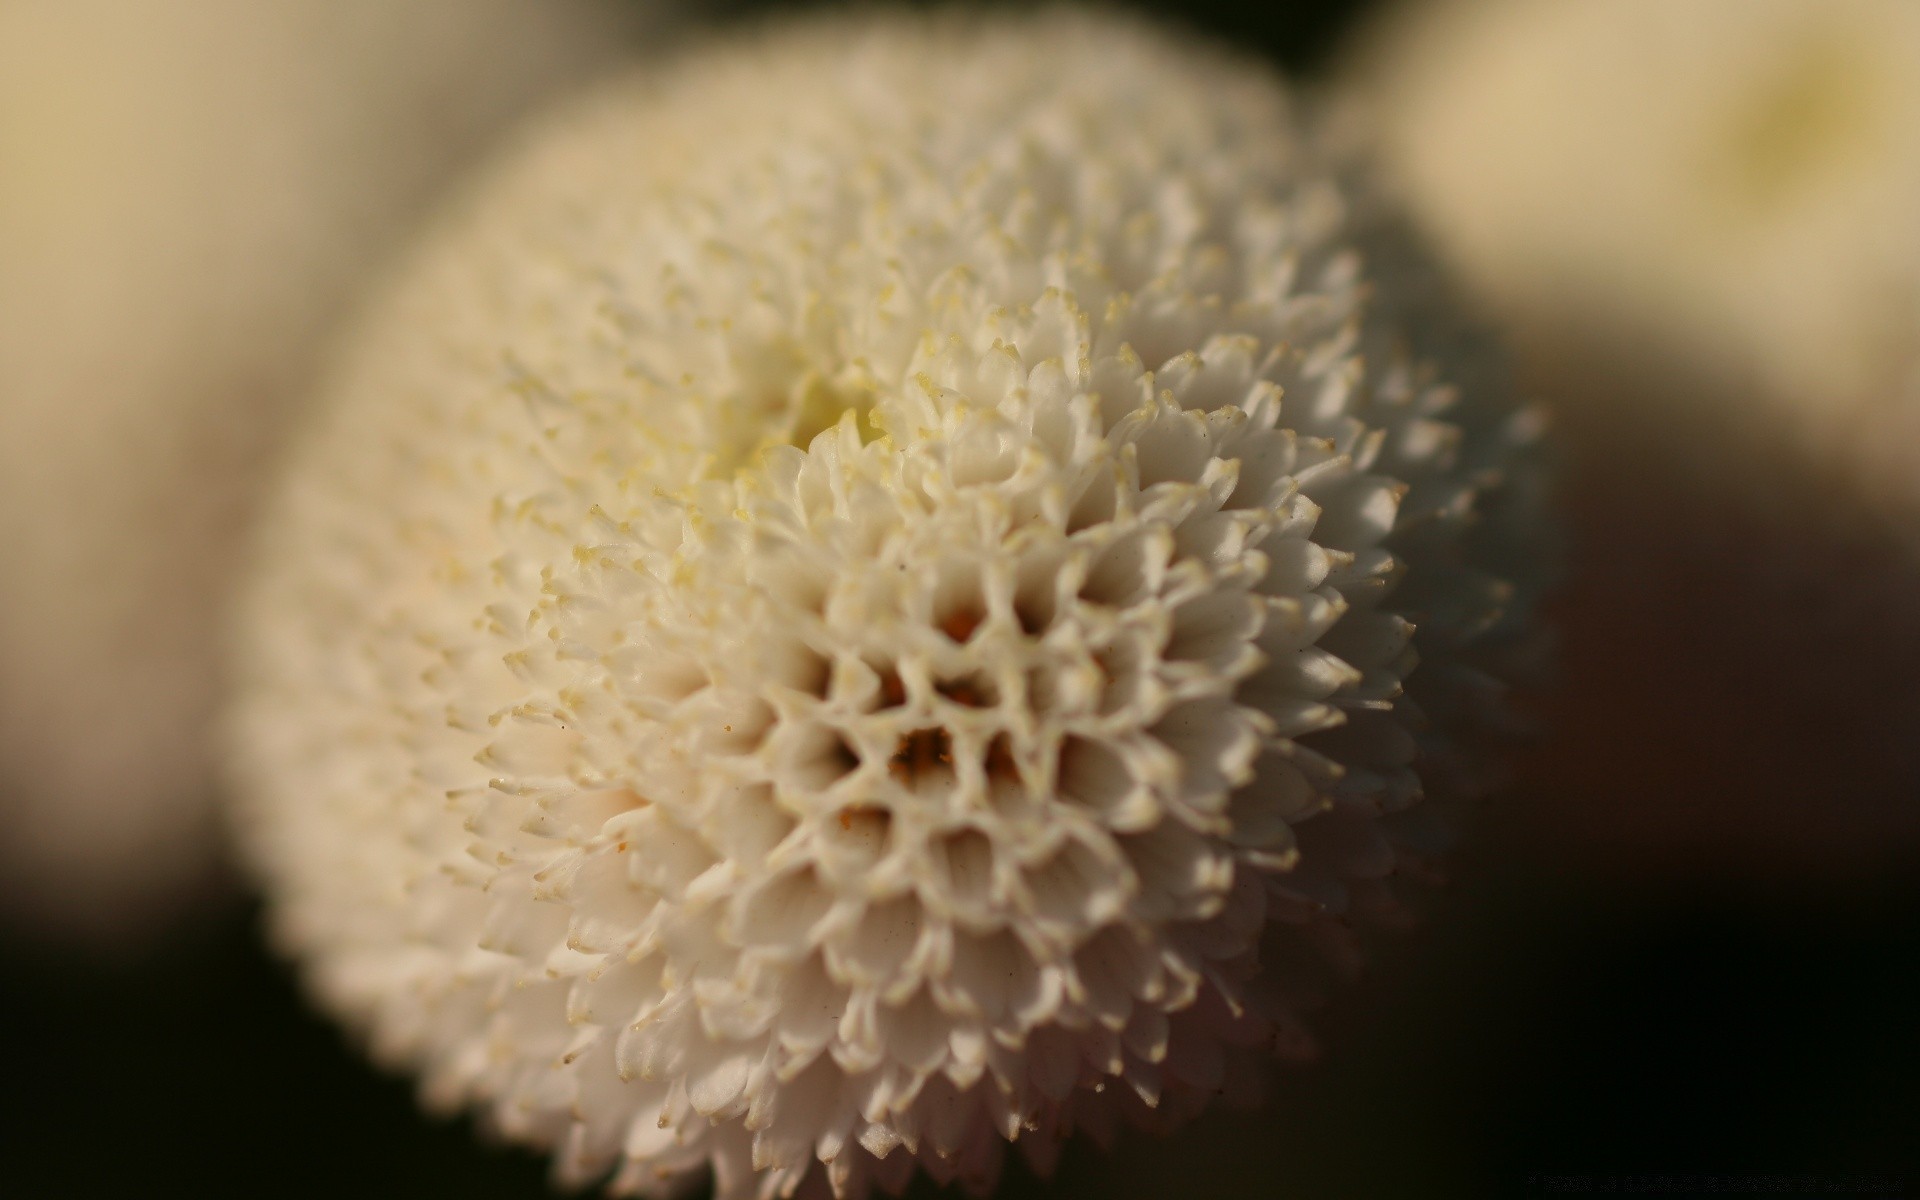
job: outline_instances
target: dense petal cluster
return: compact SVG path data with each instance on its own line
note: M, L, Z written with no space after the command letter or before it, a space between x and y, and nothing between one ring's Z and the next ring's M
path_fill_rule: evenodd
M477 1104L510 1136L557 1148L561 1174L647 1192L710 1165L722 1197L899 1188L915 1168L987 1186L1011 1138L1044 1163L1069 1131L1175 1121L1256 1081L1263 1050L1304 1051L1296 1013L1357 917L1387 913L1422 811L1471 782L1474 740L1498 714L1497 662L1525 634L1532 424L1494 384L1463 396L1407 349L1421 268L1307 136L1263 70L1109 16L816 22L706 51L567 110L480 183L364 323L263 535L236 660L235 763L243 827L283 936L324 998L446 1105ZM1358 243L1408 274L1374 279Z
M1919 7L1901 0L1688 0L1611 0L1539 5L1521 0L1451 0L1399 6L1356 55L1352 91L1378 120L1386 158L1413 208L1466 275L1526 337L1579 344L1601 332L1634 347L1639 358L1664 353L1696 374L1775 394L1811 430L1858 427L1835 418L1863 406L1885 411L1904 365L1920 350L1920 142Z
M629 17L600 0L5 0L0 10L0 590L0 918L48 933L120 934L170 909L213 860L211 739L221 602L231 581L242 524L321 338L376 257L474 148L542 92L609 58Z

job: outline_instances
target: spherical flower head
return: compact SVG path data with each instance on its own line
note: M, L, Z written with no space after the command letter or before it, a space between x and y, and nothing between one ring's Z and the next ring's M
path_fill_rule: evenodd
M368 316L264 530L238 648L233 740L241 824L286 944L324 998L445 1105L477 1104L506 1135L556 1149L561 1175L652 1195L709 1166L722 1198L899 1189L916 1169L986 1188L1010 1139L1045 1164L1068 1132L1171 1123L1256 1082L1268 1051L1303 1052L1298 1006L1352 950L1347 922L1394 912L1389 876L1420 861L1421 816L1479 774L1475 742L1499 716L1499 666L1529 628L1532 424L1494 383L1458 392L1447 371L1497 378L1436 312L1427 274L1379 212L1299 130L1281 88L1260 68L1109 15L826 21L716 47L569 109L487 176ZM1442 370L1405 351L1426 339L1457 358ZM1403 274L1370 276L1360 242Z
M1905 363L1920 355L1920 202L1920 7L1901 0L1687 0L1538 4L1515 0L1456 0L1399 7L1357 55L1353 89L1377 115L1386 156L1415 211L1468 276L1528 338L1579 343L1601 331L1642 359L1663 354L1695 374L1774 396L1811 431L1840 427L1839 439L1858 436L1842 417L1863 406L1886 411Z
M476 145L537 95L609 56L624 17L593 0L9 0L0 4L0 416L0 814L0 918L38 932L125 938L191 894L214 860L212 719L221 605L233 573L241 526L321 338L372 259Z

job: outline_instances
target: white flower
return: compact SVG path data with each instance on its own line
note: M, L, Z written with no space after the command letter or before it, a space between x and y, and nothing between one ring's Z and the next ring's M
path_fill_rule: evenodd
M1495 385L1462 398L1398 350L1428 277L1296 130L1283 93L1262 70L1111 16L816 22L711 51L582 103L490 175L366 321L260 541L261 565L245 602L233 728L241 821L284 939L324 999L445 1104L479 1104L509 1136L557 1148L561 1174L651 1192L710 1164L721 1197L900 1188L915 1168L985 1186L1012 1138L1045 1164L1069 1130L1171 1122L1256 1081L1267 1051L1304 1048L1294 1013L1323 956L1351 953L1345 922L1393 911L1389 874L1416 862L1423 790L1453 795L1500 692L1488 669L1528 626L1509 578L1535 545L1526 420ZM1402 263L1403 277L1369 279L1355 239Z
M1687 369L1746 387L1756 384L1804 412L1810 429L1838 426L1834 413L1887 402L1904 366L1920 349L1920 5L1900 0L1615 0L1540 4L1526 0L1457 0L1399 9L1360 54L1354 83L1380 120L1385 152L1417 213L1464 272L1528 338L1590 344L1599 333L1638 356L1675 355Z
M1764 878L1848 881L1916 846L1920 772L1898 731L1920 718L1913 678L1914 521L1920 496L1920 378L1901 388L1902 363L1920 366L1920 5L1895 0L1447 0L1397 6L1356 46L1346 91L1373 118L1409 208L1518 336L1533 386L1559 406L1566 510L1586 564L1557 607L1567 634L1551 732L1528 758L1531 835L1643 889L1662 875L1703 891ZM1643 768L1627 783L1590 768L1632 742ZM1831 716L1803 717L1807 696L1848 695Z
M49 931L122 931L162 912L211 861L214 775L208 727L213 705L219 599L229 584L241 522L319 338L375 254L482 139L543 89L608 57L621 19L582 0L8 0L0 4L0 577L0 873L7 917Z

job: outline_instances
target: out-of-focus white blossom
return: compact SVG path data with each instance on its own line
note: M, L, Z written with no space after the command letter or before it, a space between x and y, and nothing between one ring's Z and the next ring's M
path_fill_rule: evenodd
M10 0L0 5L0 582L0 903L12 920L49 930L130 926L158 914L209 865L213 774L207 728L213 704L218 615L248 503L326 328L377 256L443 178L529 100L618 51L625 20L617 6L570 0Z
M1533 837L1636 887L1682 878L1691 889L1791 878L1812 890L1903 866L1920 842L1920 761L1897 733L1920 716L1920 646L1912 635L1920 504L1920 375L1920 294L1920 5L1902 0L1441 0L1397 6L1356 43L1344 89L1351 112L1376 126L1395 185L1447 254L1520 337L1530 384L1559 407L1565 511L1583 555L1560 605L1566 640L1552 729L1528 762ZM1633 765L1596 775L1591 764L1631 744Z
M1541 344L1631 346L1637 359L1664 356L1711 382L1770 393L1812 433L1835 443L1870 436L1859 411L1884 412L1906 365L1920 356L1920 34L1920 5L1900 0L1451 0L1396 8L1357 53L1351 88L1378 122L1387 160L1418 218L1522 336Z
M487 176L358 329L262 534L237 646L234 739L239 817L281 936L324 1000L445 1105L477 1105L510 1137L555 1148L562 1176L651 1193L710 1166L722 1198L902 1187L915 1168L986 1187L1010 1138L1047 1164L1068 1131L1170 1123L1253 1085L1269 1052L1304 1048L1297 1007L1353 949L1348 925L1395 912L1390 875L1420 861L1425 815L1477 775L1475 745L1499 717L1500 665L1528 628L1532 424L1461 342L1437 365L1406 349L1452 326L1415 254L1298 128L1283 91L1262 69L1106 14L832 21L768 32L586 99Z

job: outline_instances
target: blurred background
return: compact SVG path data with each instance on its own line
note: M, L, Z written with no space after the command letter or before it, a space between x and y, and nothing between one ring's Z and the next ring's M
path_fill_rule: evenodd
M1072 1148L1050 1184L1012 1167L1004 1196L1469 1197L1543 1194L1585 1175L1594 1189L1662 1194L1659 1176L1783 1176L1788 1194L1833 1194L1877 1178L1920 1189L1920 1032L1913 981L1920 958L1919 567L1910 523L1830 459L1805 457L1785 422L1726 421L1723 408L1666 405L1659 397L1728 389L1597 340L1575 347L1545 338L1519 349L1529 389L1559 401L1572 567L1553 614L1560 627L1558 676L1526 705L1539 724L1511 788L1482 811L1422 932L1381 945L1369 977L1319 1017L1321 1060L1277 1076L1271 1101L1255 1113L1215 1113L1171 1140ZM542 1160L417 1112L407 1082L377 1075L333 1027L304 1008L289 970L260 945L256 907L215 867L196 882L194 920L154 921L104 953L90 940L15 922L0 945L0 1100L5 1106L0 1189L13 1196L193 1195L538 1197L547 1194ZM1385 6L1360 0L1137 3L1313 79L1331 79ZM739 21L803 5L730 0L698 7L702 20ZM440 174L411 186L396 211L426 205ZM650 28L613 22L604 38L650 41ZM1622 411L1657 414L1660 427L1608 424ZM62 904L59 880L35 885L38 905ZM501 113L540 94L531 83Z

